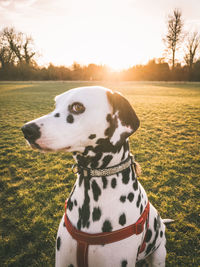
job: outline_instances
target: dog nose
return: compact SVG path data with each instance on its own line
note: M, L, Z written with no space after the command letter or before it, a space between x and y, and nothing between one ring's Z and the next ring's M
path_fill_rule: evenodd
M35 123L32 123L24 125L21 129L24 135L25 139L27 139L30 143L34 143L39 137L40 139L41 134L39 126L38 127Z

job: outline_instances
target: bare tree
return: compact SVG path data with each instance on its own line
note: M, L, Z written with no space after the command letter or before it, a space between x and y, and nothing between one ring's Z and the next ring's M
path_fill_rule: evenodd
M189 78L191 81L192 75L193 64L195 63L195 58L197 54L198 50L198 49L200 46L200 34L197 32L193 32L192 34L188 34L188 37L186 43L186 50L185 54L184 59L186 63L189 68Z
M4 36L4 31L0 32L0 61L1 65L3 68L8 65L10 65L14 63L14 57L15 57L14 53L10 48L8 41L5 35Z
M3 59L5 62L5 59L9 60L9 56L15 63L23 63L30 64L32 59L37 54L34 50L33 44L33 40L32 38L25 35L24 33L18 32L13 28L4 28L2 32L0 34L0 58L2 66L4 65Z
M7 40L8 45L10 49L15 55L19 61L20 62L22 62L22 56L21 52L22 46L22 33L17 33L14 28L4 28L3 33L4 38Z
M36 54L36 52L33 52L33 41L32 37L30 37L26 36L25 39L25 43L23 45L23 57L26 63L26 64L30 64L31 60Z
M182 35L183 25L182 14L180 10L176 9L174 9L173 14L168 16L167 28L167 32L166 36L163 40L167 48L167 52L171 54L171 56L172 68L174 69L175 64L175 60L176 52L179 47L178 46L182 40Z
M11 63L12 54L10 50L9 50L7 46L6 47L1 37L0 38L0 59L1 67L3 68L7 65Z

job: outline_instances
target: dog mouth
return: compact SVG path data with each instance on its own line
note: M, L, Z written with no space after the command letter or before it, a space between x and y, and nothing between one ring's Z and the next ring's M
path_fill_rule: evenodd
M71 146L67 146L59 148L54 148L54 141L56 141L51 139L53 138L44 138L44 135L41 139L42 134L40 128L36 123L32 122L32 123L25 124L21 129L23 133L24 137L29 145L30 145L32 149L41 151L42 152L60 152L58 151L68 152L71 148ZM53 148L50 147L53 146Z
M42 152L56 152L63 151L67 151L71 149L71 146L68 146L63 148L55 149L44 146L42 146L36 143L29 143L29 145L30 145L32 149L41 151Z
M35 143L28 142L28 143L31 147L32 149L37 150L42 150L42 149L39 144L38 144L34 142Z

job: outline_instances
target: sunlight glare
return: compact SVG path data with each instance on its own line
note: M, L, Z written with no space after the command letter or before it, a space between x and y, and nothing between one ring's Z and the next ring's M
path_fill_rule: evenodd
M130 5L130 9L124 9L124 5L120 1L108 3L104 0L97 4L90 0L83 1L76 0L71 3L67 16L54 15L55 19L53 20L44 21L44 25L40 25L40 29L48 26L52 30L46 33L46 39L38 38L37 43L44 43L39 45L46 48L41 51L42 56L39 60L39 64L47 64L47 62L51 62L56 65L62 65L69 66L76 62L82 65L86 65L92 63L100 65L107 65L115 70L120 70L125 69L137 64L146 64L148 60L154 57L161 57L161 40L155 40L151 37L159 30L155 26L148 31L148 23L149 17L144 15L142 23L138 26L138 22L141 18L136 9ZM44 44L49 38L48 47ZM115 11L112 10L113 4L115 4ZM78 10L76 4L80 4ZM87 9L90 4L90 10Z

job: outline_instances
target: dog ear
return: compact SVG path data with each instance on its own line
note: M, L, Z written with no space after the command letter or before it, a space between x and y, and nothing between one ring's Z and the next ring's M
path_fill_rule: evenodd
M126 98L121 95L120 93L116 92L108 91L107 94L108 100L113 109L113 115L117 113L123 127L124 126L130 128L131 128L131 130L129 134L129 136L132 134L139 128L140 122L134 110Z

